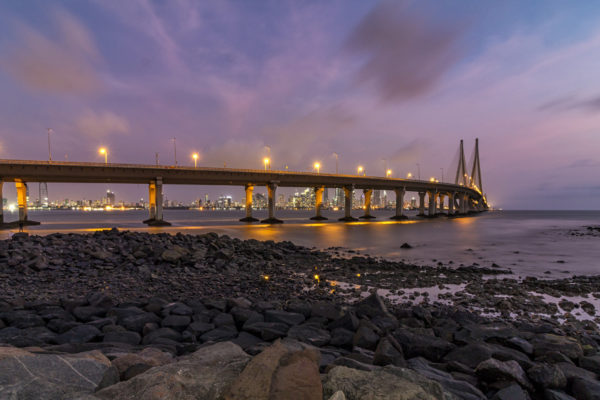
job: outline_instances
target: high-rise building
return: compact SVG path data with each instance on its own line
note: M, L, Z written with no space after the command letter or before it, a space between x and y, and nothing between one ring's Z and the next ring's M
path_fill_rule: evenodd
M110 191L111 190L107 190L106 196L104 200L104 204L108 205L113 206L116 204L115 197L115 193Z

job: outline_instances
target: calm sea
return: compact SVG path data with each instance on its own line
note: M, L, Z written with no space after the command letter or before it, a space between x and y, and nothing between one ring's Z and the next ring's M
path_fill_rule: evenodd
M114 227L136 231L198 234L212 231L243 239L273 240L278 241L289 240L297 244L324 249L335 245L376 256L409 261L425 265L448 264L451 260L455 265L476 263L482 266L490 266L494 263L511 269L517 274L551 277L563 277L573 274L600 274L600 237L568 235L571 230L579 230L588 225L600 225L600 211L494 211L467 218L411 219L399 222L388 220L393 211L375 211L376 219L369 222L343 223L337 222L342 212L323 212L331 220L315 223L307 219L314 214L310 211L278 211L277 216L286 222L280 225L246 224L236 221L245 214L241 211L165 210L164 217L174 225L164 228L148 228L140 222L147 217L147 211L133 211L88 212L72 211L30 211L29 218L43 223L39 226L27 228L30 233L43 235L55 232L89 232L97 229ZM5 212L5 221L17 219L16 213ZM15 231L0 231L0 238L7 238ZM404 242L411 244L412 249L400 249ZM254 212L255 217L264 218L265 212ZM544 273L551 270L551 276Z

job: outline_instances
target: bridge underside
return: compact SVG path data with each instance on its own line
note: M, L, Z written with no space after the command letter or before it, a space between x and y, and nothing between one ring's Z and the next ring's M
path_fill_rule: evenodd
M343 188L345 199L344 203L345 215L341 220L346 222L355 220L351 215L353 194L355 190L363 190L365 200L364 219L372 219L370 201L373 190L387 190L396 192L396 212L392 219L403 219L403 199L407 191L419 193L419 215L430 217L441 215L455 216L487 210L485 198L479 191L465 186L446 183L390 178L332 174L210 168L193 168L139 165L25 161L11 160L0 160L0 199L4 182L14 182L17 188L19 211L19 221L5 223L0 207L0 228L13 228L37 223L27 218L27 182L98 183L149 184L149 218L143 222L149 225L158 226L170 225L163 219L162 200L162 185L167 184L196 185L220 185L243 186L246 190L246 217L241 220L247 222L257 221L252 216L252 191L255 186L266 186L268 190L268 209L269 217L261 222L268 223L282 223L275 215L275 194L278 187L313 187L315 192L315 220L326 219L321 215L323 191L326 188ZM427 213L425 213L425 195L428 199Z

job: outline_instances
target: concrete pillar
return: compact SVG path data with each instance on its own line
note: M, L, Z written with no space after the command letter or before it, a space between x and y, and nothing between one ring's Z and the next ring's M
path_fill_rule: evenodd
M245 217L240 219L240 221L245 222L255 222L259 220L255 218L252 215L253 194L254 186L250 184L246 184L245 187L246 198L245 203L246 216Z
M445 194L441 193L438 194L439 202L439 208L437 213L439 214L443 214L444 212L444 208Z
M18 205L19 217L19 222L23 222L27 221L28 217L27 198L27 184L22 181L15 181L16 188L17 192Z
M469 211L469 204L468 206L469 199L467 194L462 194L461 197L461 213L463 214L467 214Z
M365 199L365 208L364 215L358 218L365 219L372 219L377 218L372 215L371 214L371 201L373 190L374 189L364 189L363 191Z
M276 223L282 223L284 222L274 217L275 211L276 195L277 183L270 183L267 185L268 195L268 218L261 221L263 223L275 224Z
M162 182L162 177L158 177L149 183L149 219L142 222L150 226L169 226L172 225L168 222L163 220L163 205Z
M327 220L327 218L321 215L323 200L324 187L316 187L314 188L315 196L315 209L316 215L310 218L312 220Z
M424 192L419 192L419 211L418 216L425 216L425 197L426 193Z
M3 196L3 181L0 181L0 228L4 223L3 206L2 202Z
M344 221L348 222L351 221L357 221L357 219L351 216L352 206L353 186L345 186L343 187L345 199L345 205L344 209L345 213L345 216L339 219L340 221Z
M395 215L390 218L391 219L396 220L400 220L407 219L407 218L403 213L403 206L404 202L405 188L397 188L393 190L395 190L396 198L396 202Z
M428 202L429 200L428 209L428 217L434 217L436 212L436 201L437 193L433 192L428 192Z
M448 194L448 214L449 216L454 215L455 203L455 192L451 192L449 193Z

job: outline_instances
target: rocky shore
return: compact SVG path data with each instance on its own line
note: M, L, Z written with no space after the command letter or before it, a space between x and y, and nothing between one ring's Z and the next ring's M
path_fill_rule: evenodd
M444 265L425 267L357 255L337 249L322 251L300 247L288 242L243 241L218 235L147 234L109 230L87 235L55 234L42 237L19 235L0 243L0 399L345 399L600 399L600 335L595 303L600 295L600 277L575 276L567 279L541 279L513 276L511 271L496 265Z

